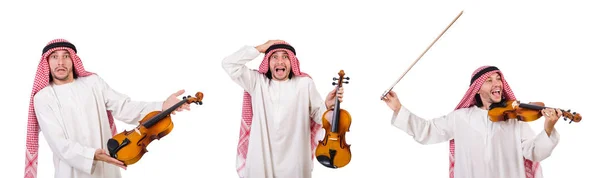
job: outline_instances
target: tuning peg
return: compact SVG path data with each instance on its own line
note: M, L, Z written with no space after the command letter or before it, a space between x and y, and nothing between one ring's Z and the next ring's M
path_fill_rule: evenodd
M337 85L337 83L336 82L332 82L332 85Z
M196 104L201 105L204 103L201 101L197 101Z
M186 99L188 98L185 96L183 96L184 101Z
M351 79L348 77L343 78L346 80L347 80Z
M344 81L343 83L348 84L349 82L348 81Z

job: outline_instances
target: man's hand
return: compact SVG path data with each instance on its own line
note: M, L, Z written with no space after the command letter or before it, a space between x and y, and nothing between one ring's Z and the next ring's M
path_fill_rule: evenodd
M103 149L97 149L95 152L94 156L94 160L97 160L112 164L122 168L126 170L127 166L122 162L116 159L111 157L107 154L106 153Z
M254 47L261 53L265 53L265 52L269 47L275 43L284 42L283 40L270 40L265 43L261 45Z
M561 110L559 109L546 108L541 111L545 118L545 122L544 124L545 130L548 136L550 136L551 133L554 127L554 126L560 117L562 117L563 114Z
M392 109L396 114L400 109L402 105L397 97L396 93L392 91L390 91L383 99L391 110Z
M330 92L329 92L326 98L326 102L325 103L327 108L329 109L333 109L335 105L335 98L336 94L335 93L337 88L338 88L337 86ZM343 95L344 91L342 86L338 91L337 93L337 97L338 97L340 103L341 103L343 99Z
M186 90L180 90L170 95L163 103L162 110L164 111L181 101L181 99L178 99L178 96L182 95L185 91ZM189 111L190 109L190 105L187 103L184 104L178 108L173 112L171 114L175 115L176 110L178 113L184 109Z

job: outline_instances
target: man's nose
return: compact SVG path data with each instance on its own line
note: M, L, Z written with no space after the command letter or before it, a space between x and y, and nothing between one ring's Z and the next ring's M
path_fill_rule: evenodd
M62 66L66 64L67 60L71 60L68 58L60 58L57 63L58 65Z
M495 86L501 86L502 85L502 81L500 80L495 80L493 84Z

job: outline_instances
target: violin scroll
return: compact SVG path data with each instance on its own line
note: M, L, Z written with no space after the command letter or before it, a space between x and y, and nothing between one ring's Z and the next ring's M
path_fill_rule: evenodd
M573 112L571 114L571 110L570 109L566 111L565 111L561 109L563 116L565 121L567 121L567 117L568 118L570 119L569 124L572 122L576 122L577 123L581 121L582 117L580 114L581 113Z
M198 105L202 105L203 104L202 99L203 101L203 93L201 92L197 92L195 95L195 97L191 97L190 95L186 96L183 97L183 100L188 100L185 102L189 104L194 103Z
M345 74L343 70L341 70L338 72L339 78L335 77L333 77L334 82L332 82L332 85L338 85L338 87L342 87L342 82L343 84L347 84L349 83L348 81L344 81L344 79L346 80L350 80L350 78L349 77L345 77L344 78ZM337 80L337 84L336 82Z

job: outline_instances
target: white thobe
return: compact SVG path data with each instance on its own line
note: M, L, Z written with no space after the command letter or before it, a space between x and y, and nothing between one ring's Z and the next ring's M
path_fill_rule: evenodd
M289 80L285 81L270 80L264 75L248 68L245 64L258 56L261 53L251 46L245 46L238 51L225 58L222 62L223 67L231 79L251 95L253 110L253 115L244 175L245 178L310 178L313 166L310 139L311 134L309 117L313 117L314 121L321 124L322 114L327 110L325 104L317 90L313 81L308 77L293 77Z
M102 148L107 152L106 143L112 136L106 110L111 110L114 119L130 124L135 124L148 113L155 110L162 110L162 102L142 102L132 101L125 95L117 92L112 89L96 74L85 77L79 77L70 83L59 85L51 84L38 92L34 97L35 111L40 128L52 152L55 171L54 178L120 178L120 168L111 164L94 160L94 154L96 150Z
M513 119L503 122L493 122L489 120L488 111L474 106L453 111L447 115L431 119L424 119L410 112L406 107L402 106L399 112L394 114L392 118L392 125L404 131L414 138L420 144L434 144L455 139L455 164L454 173L456 178L525 178L524 158L539 162L550 156L559 141L560 136L554 128L549 136L545 131L535 134L528 123ZM541 171L536 175L541 178Z

